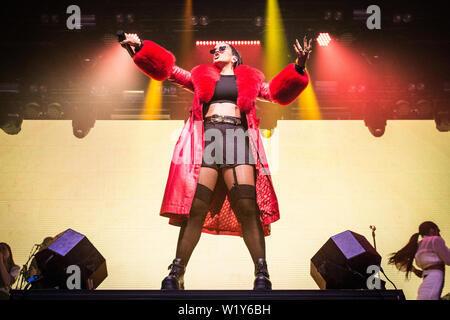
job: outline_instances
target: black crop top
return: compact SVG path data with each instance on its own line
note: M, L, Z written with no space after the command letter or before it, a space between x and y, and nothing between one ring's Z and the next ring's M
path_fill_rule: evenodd
M236 80L236 75L221 75L219 80L216 84L214 94L209 103L210 104L217 102L231 102L235 104L237 103L237 96L238 94Z
M237 99L238 93L236 81L236 75L221 75L220 80L216 82L215 90L213 96L209 102L203 105L203 113L205 116L208 111L210 104L220 102L229 102L237 104Z

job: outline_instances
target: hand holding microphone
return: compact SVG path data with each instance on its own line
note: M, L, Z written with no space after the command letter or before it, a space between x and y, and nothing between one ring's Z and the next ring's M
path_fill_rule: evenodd
M131 48L132 47L138 47L142 45L142 42L139 37L135 34L125 33L121 30L117 32L118 40L122 47L123 47L127 50L131 57L133 57L135 53Z
M125 37L123 41L120 41L120 44L128 44L133 47L139 46L141 45L141 41L139 37L135 34L124 33L124 37Z

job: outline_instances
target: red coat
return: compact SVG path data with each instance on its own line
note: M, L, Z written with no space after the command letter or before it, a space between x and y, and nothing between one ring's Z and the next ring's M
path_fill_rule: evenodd
M144 47L135 55L134 61L139 68L150 77L160 81L167 79L194 93L194 100L193 105L189 111L190 115L183 128L175 147L160 211L160 215L170 218L169 223L178 226L188 217L196 188L202 161L203 149L203 134L204 134L202 105L210 100L214 93L216 83L220 78L220 70L213 65L198 65L189 72L175 65L175 58L172 53L151 41L144 41ZM309 78L306 72L301 76L296 70L292 62L268 83L264 82L264 74L257 69L244 65L240 65L234 69L238 90L237 106L244 112L247 119L251 148L256 164L256 185L257 201L265 236L270 235L270 224L280 218L279 209L259 129L259 121L256 117L255 110L255 102L256 98L274 102L284 105L292 103L308 84ZM242 235L241 229L228 200L226 186L220 174L214 191L211 204L203 226L203 232L215 234Z

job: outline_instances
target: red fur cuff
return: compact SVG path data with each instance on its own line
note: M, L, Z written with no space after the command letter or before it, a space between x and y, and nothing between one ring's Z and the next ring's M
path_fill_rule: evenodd
M309 77L306 71L303 75L298 73L295 69L295 65L296 64L292 63L287 66L275 77L269 82L270 95L273 101L278 103L281 105L286 105L292 103L304 89L305 89L309 82Z
M133 59L136 65L146 74L152 78L156 80L160 81L164 80L168 78L173 67L175 63L175 56L171 52L167 50L155 43L146 39L143 43L142 49L135 55Z

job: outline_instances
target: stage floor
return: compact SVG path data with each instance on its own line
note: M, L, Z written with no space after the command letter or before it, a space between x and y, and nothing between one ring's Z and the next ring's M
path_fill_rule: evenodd
M149 290L58 290L36 289L27 291L15 290L11 290L11 300L32 300L36 301L39 300L189 300L193 301L198 300L300 300L406 300L402 290L276 290L261 292L257 292L250 290L195 290L173 291Z

